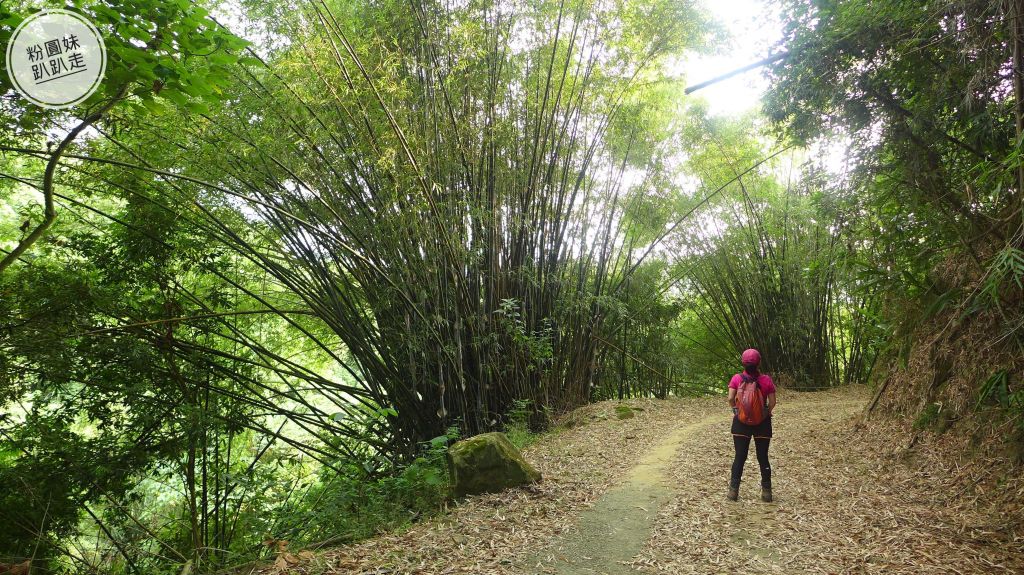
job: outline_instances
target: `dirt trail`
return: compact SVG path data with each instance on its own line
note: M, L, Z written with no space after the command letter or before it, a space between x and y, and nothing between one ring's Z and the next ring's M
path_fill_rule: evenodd
M672 514L680 513L695 517L707 517L709 505L724 499L724 476L709 482L698 499L688 499L689 506L681 507L677 503L687 495L678 493L679 482L674 477L674 466L680 458L692 461L695 454L706 452L708 443L728 445L728 413L707 417L675 430L664 440L648 452L630 472L623 483L610 490L580 517L575 530L557 541L543 553L529 558L521 567L524 573L566 575L627 575L640 573L644 562L635 560L649 543L663 507L668 502L675 503ZM750 452L744 475L746 491L750 494L745 502L726 504L720 523L722 537L728 542L733 556L741 555L762 566L782 566L779 551L763 546L764 534L776 531L776 503L766 504L757 500L759 480L755 456ZM863 399L830 403L831 418L847 419L863 407ZM822 418L813 408L820 403L812 400L791 403L786 411L803 414L814 422ZM722 462L731 463L731 459L716 448L716 454ZM664 559L651 557L646 566L655 567Z
M738 503L725 500L733 448L729 433L730 416L721 397L665 401L635 400L628 403L643 410L635 419L615 420L613 401L590 406L577 413L577 425L544 438L524 453L544 474L544 481L530 488L471 498L444 515L402 531L330 551L289 572L307 574L514 575L753 574L880 574L891 575L944 574L1013 575L1024 573L1022 522L1002 509L973 505L950 480L955 468L931 457L927 466L915 467L901 428L881 426L874 433L853 425L853 418L870 398L866 389L782 395L775 417L771 452L775 503L760 502L756 458L749 454Z
M528 572L556 573L560 575L626 574L636 572L625 563L640 552L649 537L658 512L663 504L671 498L672 492L666 469L671 463L683 442L699 428L720 420L720 416L706 418L676 430L646 454L628 474L624 483L608 491L588 510L579 519L577 531L567 534L544 553L527 559L522 568Z

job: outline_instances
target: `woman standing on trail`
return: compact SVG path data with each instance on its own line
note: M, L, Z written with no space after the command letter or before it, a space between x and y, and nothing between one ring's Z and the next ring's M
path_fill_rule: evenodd
M732 466L728 499L734 501L738 499L739 487L751 440L753 438L761 475L761 499L766 502L772 502L771 473L768 456L769 445L772 434L771 416L776 404L776 389L771 377L758 371L761 360L760 353L755 349L748 349L740 356L744 371L733 376L729 384L728 402L734 413L731 430L734 439L735 457Z

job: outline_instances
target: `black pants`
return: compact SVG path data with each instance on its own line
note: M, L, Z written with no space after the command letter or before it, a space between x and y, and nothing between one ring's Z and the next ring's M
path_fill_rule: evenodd
M735 458L732 466L730 487L739 487L751 440L750 436L733 435L735 450ZM771 488L771 470L768 457L768 453L771 437L754 437L755 449L761 473L761 485L765 488Z

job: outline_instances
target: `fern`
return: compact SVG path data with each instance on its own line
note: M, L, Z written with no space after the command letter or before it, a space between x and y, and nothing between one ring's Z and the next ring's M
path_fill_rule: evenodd
M979 397L974 409L979 409L982 405L991 400L995 400L998 405L1005 408L1010 406L1011 400L1011 395L1009 391L1009 374L1007 370L1001 369L992 374L982 385L979 391Z
M980 300L1000 309L1002 296L1005 287L1009 284L1015 285L1019 289L1024 289L1024 251L1012 246L1007 246L994 256L978 295Z

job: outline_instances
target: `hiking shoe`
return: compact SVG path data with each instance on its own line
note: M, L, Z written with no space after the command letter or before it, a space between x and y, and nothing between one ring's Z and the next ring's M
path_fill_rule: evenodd
M727 499L731 501L738 501L738 487L730 487L727 495Z
M772 488L768 488L762 487L761 494L761 498L763 502L771 503L773 500Z

